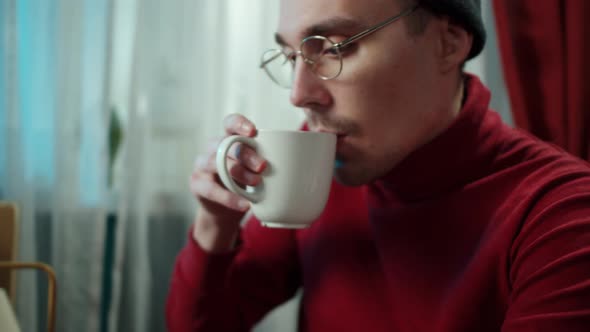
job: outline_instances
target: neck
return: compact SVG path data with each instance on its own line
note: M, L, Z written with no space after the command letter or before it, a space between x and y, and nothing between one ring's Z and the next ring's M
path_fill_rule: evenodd
M465 87L464 84L464 78L463 74L460 74L458 79L453 86L447 95L448 97L441 102L444 106L437 111L437 115L433 122L430 131L430 135L424 143L427 143L438 136L448 128L455 120L458 116L463 106L464 92Z
M476 76L465 74L461 84L456 84L457 89L452 93L448 93L444 117L439 117L441 124L435 128L442 131L429 142L408 156L385 176L381 178L381 182L388 191L395 192L396 196L411 201L428 197L457 188L466 183L482 177L483 172L487 171L496 153L493 147L498 137L490 134L492 129L502 125L501 121L497 115L490 114L486 119L490 98L490 93ZM457 114L452 118L451 113ZM487 123L483 126L484 118Z

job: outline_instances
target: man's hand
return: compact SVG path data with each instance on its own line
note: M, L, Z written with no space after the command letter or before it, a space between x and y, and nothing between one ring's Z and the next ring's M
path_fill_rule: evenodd
M190 189L200 203L193 230L193 237L204 250L211 252L224 252L232 249L239 231L240 221L249 207L249 202L240 196L226 189L218 177L215 159L218 146L222 139L230 135L240 135L254 138L256 134L256 128L253 123L243 116L238 114L231 114L224 119L225 136L210 143L206 153L197 157L194 170L190 179ZM262 158L252 149L246 145L235 143L228 154L228 168L231 175L240 185L256 186L261 180L261 172L266 168L266 161Z

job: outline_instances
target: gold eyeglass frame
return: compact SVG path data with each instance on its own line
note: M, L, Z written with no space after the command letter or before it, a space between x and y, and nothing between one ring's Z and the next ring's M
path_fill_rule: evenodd
M318 74L314 69L313 71L316 76L323 80L328 80L336 78L341 74L343 66L343 62L341 50L351 44L375 32L400 19L413 13L420 5L415 5L415 6L387 19L340 42L336 43L326 37L317 35L308 36L302 40L299 46L299 50L295 50L288 53L281 49L269 49L263 53L259 67L264 70L271 80L281 87L290 88L290 85L286 86L277 80L271 73L267 66L270 63L282 55L284 55L291 63L294 67L296 57L300 55L305 63L312 66L315 64L315 61L306 57L302 50L305 43L313 39L317 39L331 43L332 45L328 50L332 49L338 56L339 64L339 69L333 76L325 76ZM272 52L277 53L265 60L265 55Z

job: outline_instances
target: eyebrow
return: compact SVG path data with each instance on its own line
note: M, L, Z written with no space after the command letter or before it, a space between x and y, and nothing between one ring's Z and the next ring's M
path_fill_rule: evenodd
M304 38L308 36L317 35L325 36L328 34L337 32L340 33L357 33L366 29L368 27L357 20L349 18L343 17L334 17L313 25L305 29L302 34ZM284 46L288 45L284 39L279 33L275 33L275 41L280 45Z

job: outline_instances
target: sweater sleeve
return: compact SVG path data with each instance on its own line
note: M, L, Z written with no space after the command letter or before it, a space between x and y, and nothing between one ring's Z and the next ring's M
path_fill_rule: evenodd
M568 186L553 190L542 198L531 211L519 234L514 240L511 255L510 279L512 287L512 292L502 332L555 331L575 332L590 331L590 182L587 177L569 183Z
M177 257L170 286L166 307L167 327L170 332L199 331L249 331L267 312L293 296L299 286L299 270L294 231L288 230L266 229L257 220L251 219L242 230L237 248L232 252L221 254L211 254L204 251L189 234L189 241Z

